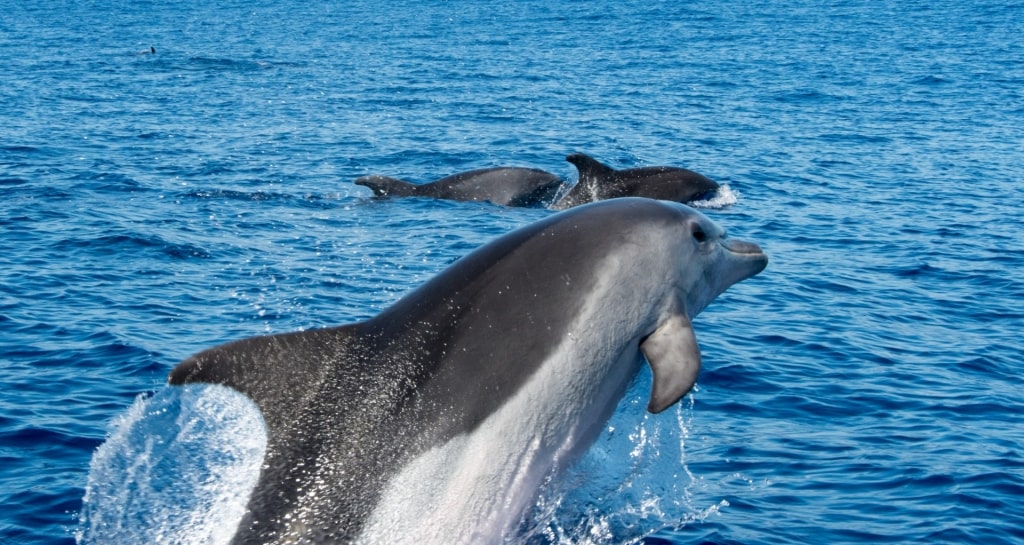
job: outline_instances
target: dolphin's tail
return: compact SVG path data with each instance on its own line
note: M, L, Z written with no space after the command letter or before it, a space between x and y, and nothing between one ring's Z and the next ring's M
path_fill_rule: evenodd
M399 179L377 175L369 175L357 179L354 183L360 185L370 188L377 197L402 196L410 196L415 195L415 185Z

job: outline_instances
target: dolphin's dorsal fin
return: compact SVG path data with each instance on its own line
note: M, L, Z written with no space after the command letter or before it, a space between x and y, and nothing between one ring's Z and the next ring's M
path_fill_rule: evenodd
M604 179L609 177L616 173L614 169L602 163L590 156L582 153L575 153L567 156L566 160L576 166L579 173L579 182L590 182Z
M288 427L306 403L305 397L313 394L319 389L332 365L342 363L353 365L359 363L353 351L357 325L339 327L255 337L232 342L211 348L194 355L179 363L169 374L168 381L171 385L202 383L217 384L230 387L246 395L259 406L272 436Z
M689 318L684 314L673 314L639 345L652 370L653 382L648 408L651 413L659 413L675 403L691 389L695 383L700 369L701 357L698 344Z
M411 196L416 195L417 186L413 184L399 179L377 175L371 175L359 178L354 182L355 184L365 186L371 189L377 197L402 196Z

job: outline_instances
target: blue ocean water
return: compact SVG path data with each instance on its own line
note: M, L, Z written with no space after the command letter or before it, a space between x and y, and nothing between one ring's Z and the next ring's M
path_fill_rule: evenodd
M104 543L103 530L123 541L215 542L224 538L218 520L189 518L208 508L231 513L260 440L245 406L219 390L170 393L163 386L170 367L190 354L226 340L338 324L370 317L459 257L494 237L553 212L419 199L378 202L351 180L374 172L424 182L463 170L502 165L531 166L575 179L565 154L584 151L614 166L672 165L690 168L730 186L734 200L705 211L735 236L760 243L772 258L767 270L722 295L694 322L705 361L696 391L668 414L644 415L645 376L631 389L606 432L566 481L545 491L522 541L532 543L1024 543L1024 305L1024 40L1024 5L1019 2L809 2L528 1L498 5L470 1L389 3L360 0L332 5L290 1L193 3L0 1L0 425L0 543ZM175 461L206 453L198 468L217 467L222 480L207 484L200 469L169 477L156 453Z

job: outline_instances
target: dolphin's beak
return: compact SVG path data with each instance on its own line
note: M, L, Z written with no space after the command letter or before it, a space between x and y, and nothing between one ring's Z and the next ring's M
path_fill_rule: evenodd
M737 266L733 270L736 276L727 283L726 286L758 274L765 269L768 263L768 257L758 245L754 243L740 240L735 240L726 238L720 241L721 245L727 250Z
M726 238L720 242L728 251L738 254L764 254L761 248L755 243L745 241Z

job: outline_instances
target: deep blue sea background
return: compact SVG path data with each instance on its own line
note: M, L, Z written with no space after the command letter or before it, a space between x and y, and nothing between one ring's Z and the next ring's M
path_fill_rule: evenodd
M165 375L174 364L199 349L246 336L340 324L372 316L460 256L500 234L553 212L417 199L378 202L351 180L373 172L424 182L463 170L500 165L531 166L576 179L564 155L584 151L616 167L672 165L690 168L728 185L734 199L705 211L737 237L760 243L772 257L766 271L726 292L694 322L705 359L697 390L676 409L653 417L642 412L647 377L640 378L566 490L548 490L539 505L528 543L1024 543L1024 38L1024 3L988 1L689 1L351 2L246 1L201 2L0 0L0 543L133 542L214 542L225 517L203 506L167 506L177 498L165 485L206 479L201 469L170 476L130 436L147 414L192 410L213 418L230 413L231 399L210 408L166 396ZM219 446L258 443L259 437L226 427L168 454L176 462ZM132 515L115 538L103 539L104 513L120 508ZM152 486L134 493L116 480L119 473ZM214 512L206 522L178 515L189 510ZM117 463L154 470L144 478Z

